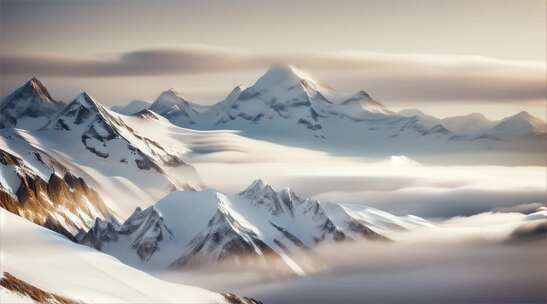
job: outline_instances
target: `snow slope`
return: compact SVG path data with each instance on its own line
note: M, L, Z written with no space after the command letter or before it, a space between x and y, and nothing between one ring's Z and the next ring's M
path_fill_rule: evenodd
M125 265L111 257L84 246L74 244L55 233L31 223L0 208L1 225L0 236L2 243L1 252L2 262L0 266L2 273L7 272L39 288L88 303L227 303L222 295L199 288L164 282L145 273Z
M396 216L387 212L361 204L344 204L329 203L324 205L324 206L336 225L340 227L347 227L354 224L352 222L359 222L383 235L389 236L394 231L414 230L421 228L431 228L435 226L423 218L411 215L403 216Z

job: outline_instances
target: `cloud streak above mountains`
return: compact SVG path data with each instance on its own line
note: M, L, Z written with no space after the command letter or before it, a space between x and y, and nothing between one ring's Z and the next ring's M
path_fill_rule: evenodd
M71 77L90 78L209 74L220 73L240 73L266 69L272 62L281 62L290 63L309 71L338 88L342 85L353 88L371 89L373 94L378 90L385 99L419 101L459 100L464 101L503 101L512 102L545 101L546 66L543 62L506 60L475 56L427 54L397 54L362 52L332 52L328 53L312 52L286 53L282 54L254 53L238 50L200 46L187 46L179 48L139 50L98 57L71 57L40 53L24 54L0 54L0 63L2 74L10 76L17 75L34 75L54 77Z

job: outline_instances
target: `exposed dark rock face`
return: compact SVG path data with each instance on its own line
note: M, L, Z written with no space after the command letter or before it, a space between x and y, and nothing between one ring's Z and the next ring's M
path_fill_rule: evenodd
M359 234L366 239L371 240L386 241L390 241L390 239L382 235L377 233L365 225L357 221L353 220L348 223L348 229Z
M2 188L1 183L0 186L0 207L5 209L17 215L19 215L18 206L18 201L10 195L7 191Z
M306 245L300 240L295 236L289 232L285 229L271 222L269 223L279 231L288 239L294 244L299 247L304 249L308 249ZM278 245L282 243L278 241L279 242L276 242ZM283 247L285 246L280 246Z
M42 226L58 233L63 235L73 242L77 241L75 236L69 231L60 223L55 219L51 217L47 217L46 221L42 224Z
M263 302L247 297L241 297L236 295L232 293L221 293L228 302L228 303L233 304L263 304Z
M163 217L160 214L153 206L140 212L138 208L129 219L121 226L120 231L121 234L134 234L138 228L139 230L133 240L132 246L142 260L149 260L154 253L159 247L159 243L165 239L172 239L173 237L172 233L164 223Z
M109 221L104 221L99 218L97 218L94 225L87 233L83 232L77 236L77 240L79 243L87 245L96 249L101 250L104 243L118 240L119 226L117 223Z
M151 119L158 120L160 119L157 114L148 109L144 109L140 111L131 115L145 119Z
M172 268L191 267L200 264L208 260L218 261L226 263L235 262L239 263L244 262L252 263L261 262L265 262L266 257L270 259L280 260L281 258L274 250L265 243L254 232L243 227L234 219L228 214L219 209L213 218L209 221L207 229L192 239L188 245L191 249L171 264ZM241 259L243 258L255 258L253 259Z
M137 253L141 260L148 261L159 248L159 244L164 240L173 240L173 234L164 223L164 219L153 206L143 210L139 207L134 212L122 225L109 221L104 221L97 219L94 226L86 233L82 236L80 236L78 241L82 244L101 250L106 243L115 242L122 236L126 236L130 237L132 241L131 246Z
M9 193L4 185L0 185L0 206L13 213L21 216L35 223L67 236L70 240L75 240L71 231L75 232L79 229L87 229L85 216L89 221L99 217L108 218L112 217L112 213L97 192L86 184L82 178L75 176L67 170L62 177L55 172L51 174L47 182L25 165L23 160L5 151L0 148L0 169L5 170L13 170L19 179L19 185L15 193Z
M0 280L0 285L9 290L18 294L29 297L37 303L50 304L80 304L84 302L74 300L57 294L46 291L30 284L22 280L17 278L8 272L4 272L3 276ZM247 302L239 302L242 303L247 303ZM251 303L255 302L248 302Z

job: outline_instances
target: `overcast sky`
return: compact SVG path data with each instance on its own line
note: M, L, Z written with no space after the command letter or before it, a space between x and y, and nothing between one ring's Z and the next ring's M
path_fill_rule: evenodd
M133 99L152 100L163 90L173 87L182 91L187 98L197 103L211 103L222 99L236 84L251 85L272 62L286 62L307 70L319 81L341 91L365 90L392 109L414 107L439 116L445 116L479 111L495 119L525 109L545 119L546 85L546 2L542 0L443 1L261 1L2 1L0 13L2 85L0 95L4 95L32 76L37 76L48 86L53 96L68 101L84 89L106 105L121 104Z

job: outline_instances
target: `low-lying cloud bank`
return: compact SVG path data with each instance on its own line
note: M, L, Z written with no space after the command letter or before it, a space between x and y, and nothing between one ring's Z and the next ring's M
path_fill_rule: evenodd
M514 189L501 187L497 189L464 188L460 189L438 189L430 188L426 189L410 188L391 191L365 191L349 193L345 192L328 192L315 197L321 200L354 203L363 202L367 205L398 214L413 214L430 218L446 218L454 216L466 216L498 209L511 208L516 205L537 203L545 200L545 189Z
M278 189L288 187L303 197L312 197L323 202L350 203L364 204L399 215L411 214L429 218L447 218L455 216L466 216L489 211L510 212L530 212L544 204L547 193L545 182L547 175L544 167L464 166L435 166L423 165L403 156L396 156L380 161L373 161L361 158L340 157L310 150L284 147L278 145L257 143L253 145L237 144L231 141L218 140L221 153L215 152L193 155L189 162L195 165L201 176L208 181L209 187L228 193L238 193L255 179L262 178ZM213 149L210 144L204 144L209 149ZM221 172L230 172L229 177Z
M158 276L168 280L194 284L219 290L235 291L271 303L422 303L546 303L545 284L547 280L545 249L547 245L547 222L544 215L531 216L520 213L487 212L467 217L457 217L437 222L434 228L405 232L395 232L391 237L396 241L387 243L363 241L322 245L316 248L314 257L322 262L322 267L304 277L274 278L268 276L268 271L243 271L238 267L215 273L215 277L198 272L190 274L173 272L163 273Z
M273 54L244 52L246 51L200 46L185 46L180 48L139 50L94 58L81 58L39 53L27 54L0 54L0 63L2 74L9 75L29 74L43 76L68 77L116 77L174 75L188 75L204 73L230 73L264 69L274 62L284 62L293 64L323 76L327 80L334 80L348 86L383 92L383 98L414 101L425 101L454 100L465 101L490 100L513 102L545 100L546 65L542 62L505 60L475 56L424 54L395 54L364 52L295 53Z
M546 303L545 285L547 279L544 247L547 243L543 241L538 243L521 246L481 245L435 246L417 248L403 247L388 249L366 247L342 250L338 250L335 259L340 261L335 271L321 275L256 286L248 289L244 288L240 291L268 303L278 304L287 303L444 303Z
M527 242L535 241L545 239L547 238L547 221L535 221L530 223L526 223L518 227L508 236L506 240L508 243Z

